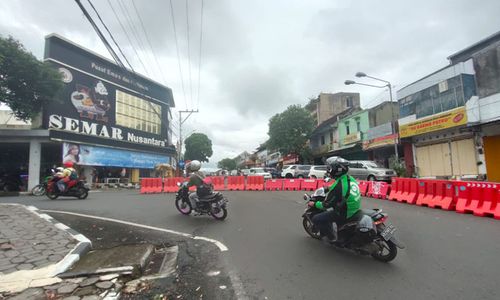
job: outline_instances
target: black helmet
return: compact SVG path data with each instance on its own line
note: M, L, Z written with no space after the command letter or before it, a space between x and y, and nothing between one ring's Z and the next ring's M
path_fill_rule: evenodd
M335 157L331 157L326 160L327 169L327 173L329 176L333 178L337 178L347 173L349 168L349 162L346 160L340 157L334 156Z

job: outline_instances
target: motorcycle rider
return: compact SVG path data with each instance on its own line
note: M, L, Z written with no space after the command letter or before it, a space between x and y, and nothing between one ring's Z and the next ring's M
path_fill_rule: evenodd
M72 186L76 181L78 177L75 169L73 168L74 166L73 162L68 161L64 163L64 167L65 167L60 174L60 178L57 182L57 185L60 192L66 192L68 188Z
M349 218L361 209L361 198L358 184L353 177L347 174L349 167L349 162L343 158L337 157L331 157L326 160L328 176L336 181L330 186L325 201L309 201L308 205L325 211L313 216L312 221L316 227L320 230L320 235L324 241L332 243L337 240L337 233L333 229L332 222L335 222L337 226L341 226Z
M189 194L189 198L192 208L195 209L200 198L200 191L204 185L204 179L206 178L203 172L200 171L201 166L201 162L197 160L194 160L188 163L187 163L185 168L190 177L188 182L187 187L196 186L198 191Z

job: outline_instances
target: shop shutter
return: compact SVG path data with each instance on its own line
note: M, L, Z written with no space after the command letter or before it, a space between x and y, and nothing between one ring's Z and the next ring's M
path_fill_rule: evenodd
M460 175L458 176L467 175L477 175L478 173L477 162L475 153L475 149L473 139L465 139L463 140L455 141L451 142L452 157L453 171L453 175Z

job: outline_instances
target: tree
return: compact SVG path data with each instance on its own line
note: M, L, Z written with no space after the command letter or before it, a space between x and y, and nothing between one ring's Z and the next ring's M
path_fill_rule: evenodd
M16 117L25 121L29 120L36 116L41 110L44 104L55 99L61 99L57 96L63 85L60 73L47 63L43 63L37 60L31 53L27 52L20 42L11 37L5 38L0 36L0 102L4 103L10 107L14 113Z
M299 154L306 153L306 143L314 128L314 121L308 111L299 105L290 105L284 112L274 115L269 121L269 137L268 146L273 149L276 149L284 154L291 153Z
M208 158L212 156L213 153L212 148L212 143L210 139L205 134L201 133L192 133L185 141L185 152L184 156L185 160L198 160L202 162L209 162Z
M235 170L237 166L236 165L236 161L233 159L229 158L225 158L220 161L219 161L217 165L218 167L219 168L227 170Z

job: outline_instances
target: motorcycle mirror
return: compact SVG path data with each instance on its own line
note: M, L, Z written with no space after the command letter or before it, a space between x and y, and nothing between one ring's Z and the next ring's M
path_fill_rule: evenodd
M177 186L179 186L180 188L181 184L180 182L179 182L177 182Z
M327 177L325 177L324 180L324 182L328 183L329 181L330 183L331 178Z
M307 194L304 194L303 198L306 202L307 201L310 199L310 196Z

